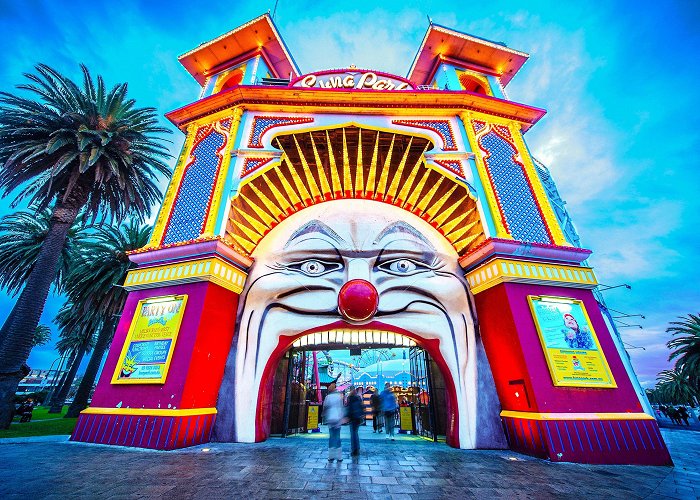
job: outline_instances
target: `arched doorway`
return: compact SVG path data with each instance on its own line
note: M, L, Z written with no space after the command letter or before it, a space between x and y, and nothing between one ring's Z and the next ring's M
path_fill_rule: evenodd
M444 383L444 396L437 398L439 407L431 408L435 413L419 416L430 421L436 434L444 434L448 445L459 447L459 415L457 411L457 398L455 384L446 362L439 348L439 342L434 339L425 339L408 331L379 322L368 323L360 328L340 321L331 328L304 332L297 336L281 339L278 347L268 361L263 378L258 398L256 416L256 441L262 441L268 438L274 431L272 427L275 412L285 411L282 406L290 401L284 391L296 389L290 384L282 390L281 379L289 379L289 367L285 362L286 356L292 349L317 351L347 348L368 349L384 347L407 347L423 349L428 355L428 360L433 360L439 372L439 380ZM426 400L423 406L428 407Z

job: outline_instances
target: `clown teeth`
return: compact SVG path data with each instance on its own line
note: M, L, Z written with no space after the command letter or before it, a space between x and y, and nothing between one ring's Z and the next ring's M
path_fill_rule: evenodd
M293 343L293 347L297 348L308 346L331 345L346 345L350 346L371 344L377 346L411 347L417 345L414 341L408 337L392 332L384 330L335 329L307 334L297 339Z

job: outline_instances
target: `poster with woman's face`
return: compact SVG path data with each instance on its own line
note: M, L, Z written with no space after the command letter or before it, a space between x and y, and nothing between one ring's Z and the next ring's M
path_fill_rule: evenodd
M538 300L533 302L535 314L546 348L563 348L597 350L597 346L594 340L581 304L577 302L552 302L544 300Z
M555 386L594 387L616 387L615 383L604 355L598 343L596 335L581 301L563 297L549 297L529 296L528 298L537 330L544 350L548 366Z

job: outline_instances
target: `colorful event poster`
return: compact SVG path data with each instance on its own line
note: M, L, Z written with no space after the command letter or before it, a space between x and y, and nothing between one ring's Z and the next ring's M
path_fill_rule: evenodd
M155 297L139 301L116 369L112 379L112 384L143 384L164 383L167 375L174 348L179 331L187 299L186 294L177 296Z
M582 301L565 297L527 296L552 378L555 386L584 387L600 387L615 388L616 386L603 352Z
M320 405L316 404L311 404L308 406L307 421L307 432L319 430L319 411Z

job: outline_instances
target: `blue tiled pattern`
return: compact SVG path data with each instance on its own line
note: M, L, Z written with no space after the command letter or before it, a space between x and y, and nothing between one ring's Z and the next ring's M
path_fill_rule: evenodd
M191 240L200 236L209 204L209 200L213 190L220 159L216 152L224 145L225 136L212 129L208 134L196 147L191 154L195 159L188 167L184 175L173 209L170 221L162 244L169 244Z
M270 161L270 158L249 158L245 160L244 166L242 170L241 177L243 177L251 173Z
M249 140L248 147L257 148L262 148L263 146L261 139L263 134L269 129L274 127L281 126L313 122L313 118L280 117L275 117L255 116Z
M393 120L392 123L401 125L410 126L431 130L440 135L443 141L443 151L457 151L457 146L448 120Z
M513 160L514 149L509 143L494 131L490 131L479 140L482 146L490 155L484 159L491 174L499 200L512 236L519 241L542 243L547 244L551 243L546 227L538 208L522 167Z

